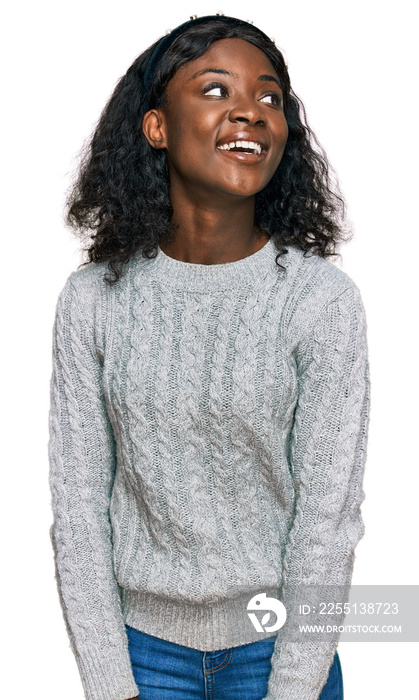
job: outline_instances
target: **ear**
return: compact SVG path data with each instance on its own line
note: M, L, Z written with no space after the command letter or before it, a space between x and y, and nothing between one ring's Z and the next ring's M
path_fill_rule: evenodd
M166 148L166 144L165 125L163 115L161 111L157 109L150 110L144 115L142 123L142 130L148 142L153 148L160 149Z

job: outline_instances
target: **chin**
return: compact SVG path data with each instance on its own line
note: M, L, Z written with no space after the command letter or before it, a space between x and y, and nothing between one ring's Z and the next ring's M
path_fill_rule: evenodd
M262 182L256 183L255 182L249 183L248 181L244 182L243 181L235 183L230 182L222 189L226 194L236 195L234 196L250 197L255 195L265 187L266 183Z

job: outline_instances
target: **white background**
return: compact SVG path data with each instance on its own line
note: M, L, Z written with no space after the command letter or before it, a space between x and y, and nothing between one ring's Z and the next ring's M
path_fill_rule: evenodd
M49 530L52 518L48 485L47 436L52 325L57 297L67 278L80 262L79 243L63 225L64 196L79 148L90 133L113 87L137 55L162 34L194 15L222 12L250 20L275 39L287 59L293 87L306 105L309 122L323 144L339 176L356 234L354 240L342 248L343 268L360 287L368 319L372 391L371 421L363 512L367 532L358 547L353 582L359 584L417 584L417 436L418 402L416 318L417 240L417 58L414 53L413 2L304 0L284 3L224 2L221 7L199 0L145 6L139 1L74 0L66 3L40 1L10 4L3 16L2 59L2 202L1 213L2 354L3 439L2 532L4 642L2 683L3 697L27 695L45 700L83 700L84 695L63 622L55 584ZM342 643L339 648L345 683L345 700L389 700L418 697L416 674L418 643Z

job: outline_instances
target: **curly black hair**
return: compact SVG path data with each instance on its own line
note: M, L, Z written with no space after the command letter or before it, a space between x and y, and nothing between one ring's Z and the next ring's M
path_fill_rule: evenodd
M292 89L284 57L275 45L246 23L229 26L216 18L196 27L192 27L176 38L158 65L148 94L144 95L143 78L147 63L158 42L154 43L137 58L117 84L82 155L77 177L67 198L66 222L84 238L88 234L87 260L83 265L93 262L107 261L110 274L105 279L110 284L117 282L123 271L124 264L139 250L148 258L156 257L158 244L173 239L175 229L171 222L172 214L169 173L165 150L155 149L150 146L142 131L142 119L148 108L167 107L166 86L177 70L183 65L203 55L213 42L221 39L240 38L253 44L265 53L279 77L284 99L284 113L288 124L289 134L283 157L271 181L255 197L255 225L271 237L279 252L276 259L278 266L278 257L286 253L285 244L294 244L307 253L312 252L324 257L336 256L337 244L348 239L349 230L345 225L345 203L325 153L308 124L304 105Z

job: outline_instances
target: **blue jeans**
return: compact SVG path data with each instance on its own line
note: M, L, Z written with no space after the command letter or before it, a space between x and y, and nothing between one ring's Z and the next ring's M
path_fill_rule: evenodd
M262 700L267 693L271 662L276 637L271 637L255 642L227 649L207 652L197 650L149 635L126 625L131 663L135 680L138 686L140 700L201 700ZM343 700L343 682L340 662L337 651L330 669L328 679L319 696L319 700Z

